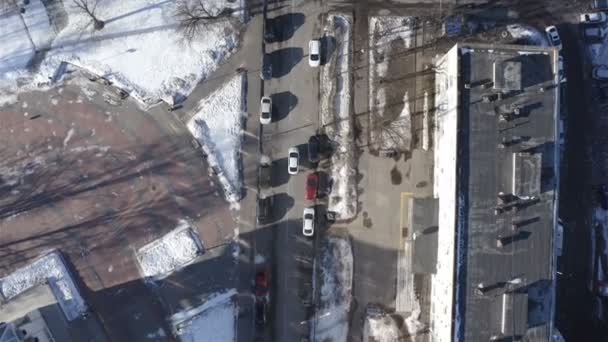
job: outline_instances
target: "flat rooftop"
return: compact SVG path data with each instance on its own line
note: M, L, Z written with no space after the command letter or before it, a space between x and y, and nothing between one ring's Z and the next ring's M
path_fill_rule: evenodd
M550 48L519 46L495 46L475 44L459 44L459 105L457 178L459 199L458 214L464 243L459 246L458 282L462 285L456 294L461 321L460 332L464 341L517 340L525 337L530 340L548 340L552 318L554 259L553 237L557 188L556 147L556 115L559 97L559 86L555 85L556 51Z

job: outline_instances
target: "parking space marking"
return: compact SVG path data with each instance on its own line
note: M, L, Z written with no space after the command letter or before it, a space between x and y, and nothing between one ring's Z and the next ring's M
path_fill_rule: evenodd
M400 249L404 247L403 239L404 217L404 198L406 199L413 196L413 192L401 192L400 195L400 223L398 231L399 233Z

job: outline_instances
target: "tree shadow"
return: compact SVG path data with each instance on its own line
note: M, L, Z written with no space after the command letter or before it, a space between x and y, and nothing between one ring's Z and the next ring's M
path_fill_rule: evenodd
M277 187L287 183L289 180L288 167L288 163L287 158L277 159L272 161L272 165L271 180L272 187Z

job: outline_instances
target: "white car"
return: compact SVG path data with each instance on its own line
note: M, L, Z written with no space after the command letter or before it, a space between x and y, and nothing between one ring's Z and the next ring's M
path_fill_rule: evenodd
M545 30L547 34L547 36L551 45L557 47L560 51L562 48L562 43L560 38L556 27L554 26L547 26Z
M304 236L310 237L314 235L315 208L309 207L304 209L303 214L303 228L302 232Z
M320 64L320 41L318 40L311 40L309 43L309 65L312 67L318 67Z
M580 22L586 24L601 23L605 22L607 18L605 13L603 12L596 12L594 13L589 13L581 14L580 17Z
M260 107L261 105L260 123L264 125L269 124L271 123L272 113L272 101L270 97L264 96L263 98L262 96Z
M593 78L597 80L604 81L608 80L608 66L604 65L600 65L593 68L592 74Z
M291 175L295 175L298 173L299 169L299 151L297 147L291 147L288 151L288 173Z

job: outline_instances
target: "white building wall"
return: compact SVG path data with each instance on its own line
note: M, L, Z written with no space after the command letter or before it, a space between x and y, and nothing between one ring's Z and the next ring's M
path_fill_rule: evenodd
M457 201L457 165L458 99L458 71L459 65L458 46L454 46L451 50L438 61L436 65L435 129L434 134L434 197L439 199L439 217L437 271L432 277L431 284L431 335L432 341L441 342L452 341L454 301L455 252Z

